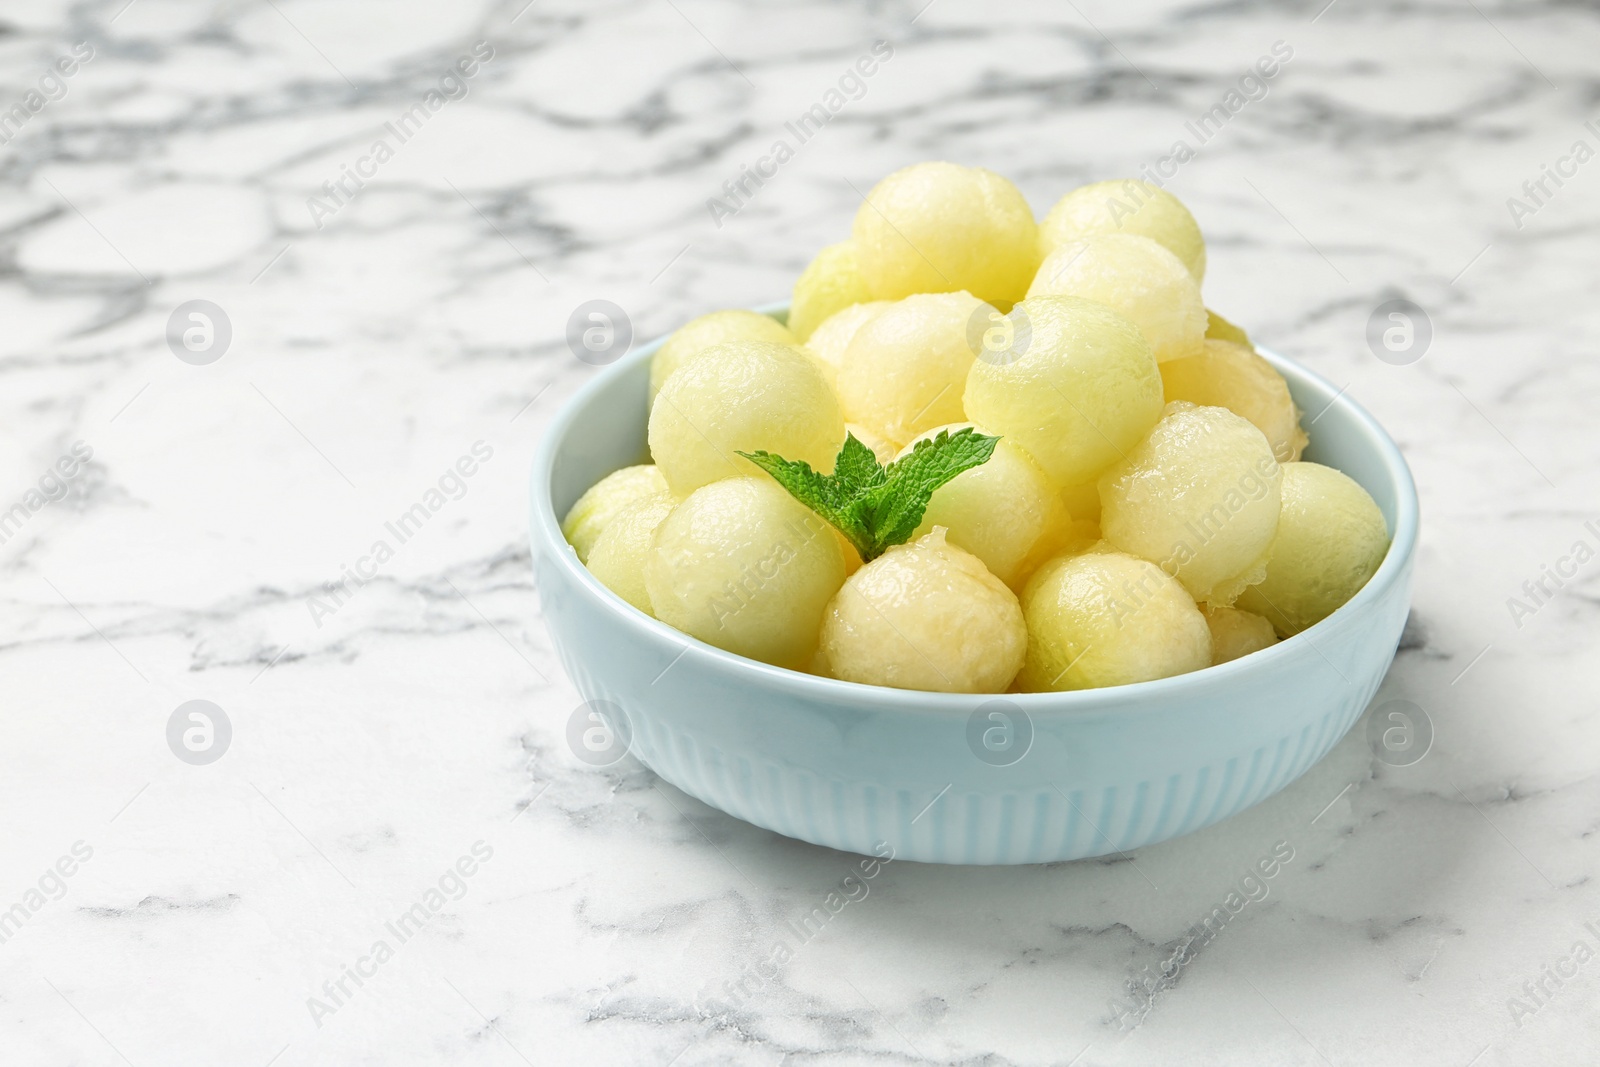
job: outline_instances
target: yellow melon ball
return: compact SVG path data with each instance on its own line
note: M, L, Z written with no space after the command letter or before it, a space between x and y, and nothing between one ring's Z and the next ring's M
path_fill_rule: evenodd
M794 286L788 320L788 330L801 341L805 343L820 324L847 307L872 301L872 295L859 271L853 242L847 241L823 248L801 274Z
M964 420L962 398L969 369L974 363L974 352L968 340L968 324L984 303L966 292L912 295L884 309L859 329L846 350L837 379L839 401L847 419L900 446L927 429Z
M1149 344L1132 324L1104 305L1073 298L1047 297L1022 301L1010 314L1019 324L1015 336L1026 339L1025 350L1006 360L976 360L969 371L964 397L965 417L1024 449L1059 486L1075 486L1091 480L1140 441L1162 415L1162 380Z
M1269 444L1259 430L1246 420L1220 407L1201 407L1175 402L1147 438L1100 478L1101 524L1107 541L1119 549L1155 563L1177 578L1196 600L1229 606L1246 586L1261 580L1279 519L1281 471Z
M830 526L766 476L733 478L703 486L687 497L657 526L645 566L645 582L652 610L658 619L713 646L776 665L803 670L816 649L824 611L845 579L845 560Z
M680 497L712 481L759 471L736 452L765 450L792 460L805 460L818 470L828 472L845 437L844 422L836 398L817 362L794 346L756 342L738 342L712 348L670 376L651 409L648 430L649 450L674 493Z
M1288 637L1321 621L1357 593L1377 570L1387 552L1390 537L1383 515L1367 491L1342 472L1308 461L1283 465L1282 509L1277 538L1268 559L1265 579L1242 594L1236 605L1269 618L1280 636Z
M1039 540L1061 522L1065 512L1054 485L1023 450L1002 438L987 461L963 472L933 492L915 536L926 536L936 527L944 527L949 543L974 555L1004 584L1016 588L1024 563ZM901 458L911 453L917 440L930 438L945 430L953 434L972 424L958 423L926 431L900 451Z
M862 327L879 313L893 304L889 301L870 301L850 306L828 317L812 332L805 345L806 349L831 371L831 381L835 381L849 344Z
M1005 308L1023 297L1037 265L1037 228L1031 208L1015 185L991 171L943 162L929 162L906 167L887 176L874 187L855 215L853 237L860 272L874 298L896 300L913 294L965 291Z
M862 683L925 691L968 693L1003 693L1021 666L1027 638L1022 613L1015 595L971 554L947 543L942 530L935 530L913 542L892 547L848 579L828 607L822 627L821 659L833 677Z
M1104 549L1049 560L1028 582L1021 600L1028 631L1027 657L1017 683L1024 692L1062 691L1128 684L1171 676L1210 666L1212 657L1211 636L1204 617L1183 587L1153 563Z
M1200 352L1208 320L1198 284L1174 254L1148 238L1124 234L1099 234L1060 246L1044 260L1027 296L1074 296L1105 304L1137 326L1151 346L1159 363Z
M587 561L588 570L603 584L636 608L648 614L652 613L644 578L644 572L655 529L675 508L677 501L668 493L662 492L640 500L623 511L606 527L594 544Z
M1187 401L1196 405L1224 407L1249 421L1264 433L1280 464L1298 460L1309 439L1299 423L1301 414L1291 397L1286 380L1266 360L1251 349L1228 341L1206 340L1201 354L1161 364L1166 401Z
M1258 614L1232 607L1202 605L1201 609L1211 633L1213 649L1213 665L1237 659L1275 644L1277 640L1271 621Z
M591 549L608 524L631 505L649 496L668 492L667 481L654 464L644 464L620 469L606 476L582 494L569 510L562 523L562 533L575 550L580 561L587 563Z
M657 349L651 360L649 396L652 402L669 376L693 357L713 347L731 342L750 341L795 345L799 343L793 333L775 319L765 314L743 309L731 309L711 313L698 317L678 329Z
M1206 266L1206 249L1199 226L1190 212L1175 196L1149 183L1135 179L1101 181L1074 189L1057 202L1039 225L1040 257L1047 256L1059 247L1094 234L1121 233L1149 238L1167 248L1180 260L1197 283L1203 279Z
M1226 341L1245 346L1253 351L1254 347L1245 330L1213 311L1207 308L1207 327L1205 336L1209 339Z

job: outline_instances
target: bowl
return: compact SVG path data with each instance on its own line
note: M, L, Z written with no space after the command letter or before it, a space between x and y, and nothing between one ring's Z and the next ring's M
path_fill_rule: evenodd
M1212 825L1277 793L1320 760L1359 718L1386 675L1408 614L1419 505L1410 472L1395 443L1369 414L1329 382L1277 354L1261 353L1283 374L1300 409L1316 420L1307 458L1342 470L1369 491L1386 519L1393 541L1378 571L1352 599L1320 623L1261 652L1198 672L1120 687L1060 693L975 696L916 692L833 680L774 667L712 647L637 611L591 576L562 536L558 522L579 495L607 472L646 461L647 364L659 341L636 349L601 372L566 402L546 432L531 477L531 545L544 616L560 660L586 702L568 724L575 751L594 763L621 757L624 748L672 785L725 813L780 834L843 851L933 863L1008 864L1055 862L1132 850ZM582 736L601 737L598 757L580 749ZM758 309L785 319L779 305Z

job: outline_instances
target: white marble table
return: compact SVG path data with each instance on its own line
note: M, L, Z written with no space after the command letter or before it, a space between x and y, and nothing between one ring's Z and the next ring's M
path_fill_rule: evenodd
M1487 3L1155 5L927 2L738 4L721 0L390 2L39 0L0 12L0 227L0 510L22 505L4 531L0 787L0 1060L30 1065L672 1064L1547 1064L1585 1061L1600 1038L1600 720L1596 717L1597 489L1599 163L1570 155L1576 140L1598 149L1600 17L1571 5ZM1411 700L1433 724L1432 750L1409 767L1374 760L1361 726L1293 788L1222 826L1119 860L1013 870L891 866L776 971L764 962L784 925L825 898L854 860L735 823L627 763L597 772L573 758L563 728L579 698L553 657L529 573L524 476L543 425L590 374L562 340L571 310L590 298L621 304L642 340L703 311L779 299L811 251L845 234L859 194L889 169L930 157L986 165L1015 177L1040 212L1072 185L1157 164L1182 137L1196 150L1171 180L1210 236L1209 303L1343 386L1395 432L1425 501L1413 625L1379 700ZM707 206L881 39L893 53L736 213ZM1368 316L1396 297L1425 308L1433 336L1420 360L1391 366L1367 348ZM168 748L169 717L197 698L223 708L233 733L222 759L194 766ZM163 336L176 308L199 299L223 310L232 338L214 363L181 362ZM1293 54L1200 144L1188 126L1222 102L1277 41ZM1274 847L1293 856L1210 937L1187 936ZM385 525L439 495L402 541ZM708 1001L743 979L743 1002L719 1014ZM364 575L329 602L347 565Z

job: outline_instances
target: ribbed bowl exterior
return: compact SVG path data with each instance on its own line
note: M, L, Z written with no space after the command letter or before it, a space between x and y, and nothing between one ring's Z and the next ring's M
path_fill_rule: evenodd
M1321 411L1312 459L1340 468L1367 487L1384 511L1395 540L1381 570L1349 604L1306 632L1242 660L1171 679L1080 693L973 696L919 693L844 683L772 668L702 644L632 609L593 580L561 538L556 519L584 488L612 469L643 459L645 348L602 374L557 419L534 471L532 546L544 615L561 660L583 698L621 708L633 755L676 787L735 817L787 836L863 855L888 844L897 859L952 864L1042 863L1119 853L1196 831L1277 793L1325 755L1363 713L1391 663L1408 612L1417 516L1415 492L1400 453L1370 418L1323 380L1274 355L1303 410ZM1011 742L994 749L985 736Z

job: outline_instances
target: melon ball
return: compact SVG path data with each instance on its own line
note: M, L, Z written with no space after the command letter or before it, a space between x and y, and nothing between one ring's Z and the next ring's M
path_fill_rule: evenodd
M626 508L605 528L591 550L587 562L588 569L599 581L640 611L652 614L644 577L645 567L655 529L674 509L677 502L671 495L663 492L643 499Z
M750 341L795 345L799 341L789 329L768 315L744 309L732 309L709 313L692 320L670 335L651 358L649 396L652 402L669 376L693 357L713 347L731 342Z
M1201 609L1211 633L1214 665L1230 661L1271 646L1278 641L1270 621L1258 614L1232 607L1202 605Z
M912 295L886 308L861 327L848 346L839 369L837 391L845 418L900 446L925 430L963 420L963 393L974 353L968 339L968 323L985 304L966 292Z
M1149 345L1133 325L1106 306L1076 298L1044 297L1022 301L1010 314L1021 323L1016 336L1026 336L1026 348L1007 362L974 361L968 376L964 397L965 417L1023 448L1059 486L1075 486L1091 480L1143 438L1161 417L1162 393L1160 374Z
M582 494L569 510L562 523L562 533L575 550L580 561L587 563L591 549L606 527L623 511L643 498L669 492L666 480L654 464L644 464L620 469L606 476Z
M1265 579L1242 594L1236 605L1267 617L1280 636L1288 637L1321 621L1357 593L1375 573L1387 552L1390 538L1383 514L1366 490L1342 472L1309 461L1283 465L1282 510L1277 539L1268 558Z
M788 319L788 329L799 340L805 343L819 325L842 310L851 306L871 301L872 295L859 271L853 242L848 241L824 247L802 272L794 287Z
M874 298L896 300L918 293L966 292L1006 308L1024 296L1038 263L1037 228L1031 208L1014 184L994 172L943 162L929 162L908 166L887 176L872 189L854 217L853 236L860 272Z
M1119 549L1155 563L1178 579L1196 600L1229 606L1245 587L1261 580L1279 520L1281 471L1268 441L1253 424L1224 408L1196 406L1175 402L1147 438L1100 478L1101 524L1106 540Z
M1280 464L1298 460L1309 439L1299 423L1301 413L1291 398L1287 382L1266 359L1247 347L1225 341L1207 339L1200 354L1161 364L1166 401L1186 401L1197 405L1223 407L1248 420L1264 433Z
M974 554L1001 583L1016 588L1024 563L1039 540L1061 522L1065 511L1053 483L1023 450L1002 438L987 461L962 472L934 492L914 536L926 536L936 527L944 527L949 544ZM916 440L928 439L944 431L955 433L971 424L959 423L927 431ZM900 452L901 458L912 453L915 440Z
M815 469L828 472L845 437L844 422L836 398L817 362L794 346L748 341L714 347L678 370L666 382L651 409L648 428L649 450L674 493L681 497L710 482L760 471L736 452L767 450L788 459L808 461Z
M1207 308L1207 327L1205 336L1209 339L1226 341L1245 346L1253 351L1254 347L1245 330L1213 311Z
M1022 612L1015 595L973 555L946 542L943 531L937 529L913 542L894 546L850 577L829 604L822 626L822 660L832 677L861 683L935 692L996 693L1005 691L1022 664L1027 638Z
M1059 557L1046 563L1027 584L1021 600L1028 631L1027 657L1017 682L1023 691L1062 691L1128 684L1176 675L1210 666L1212 657L1210 628L1193 600L1180 584L1152 563L1113 551L1092 550L1079 555Z
M824 611L845 580L845 559L829 525L763 474L758 478L730 478L701 487L687 497L657 526L645 566L645 584L655 617L715 647L779 666L803 669L816 649Z
M1147 182L1134 179L1095 182L1067 193L1049 212L1038 228L1041 257L1047 256L1061 246L1095 234L1120 233L1144 237L1157 242L1174 254L1198 284L1203 278L1206 266L1206 250L1201 231L1192 214L1175 196Z
M1198 284L1175 255L1151 239L1127 234L1097 234L1061 246L1044 259L1027 296L1074 296L1105 304L1136 325L1149 342L1159 362L1195 354L1201 349L1208 320Z

